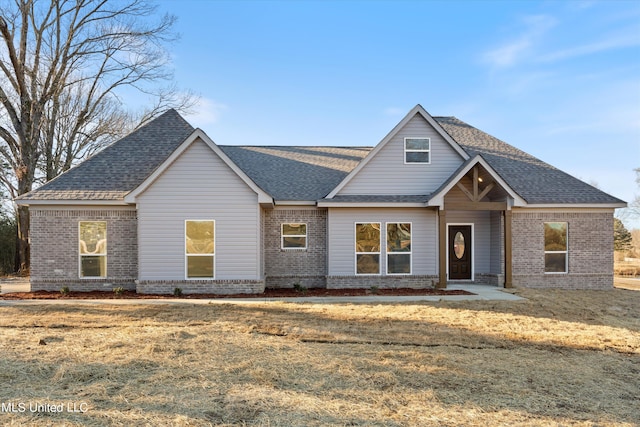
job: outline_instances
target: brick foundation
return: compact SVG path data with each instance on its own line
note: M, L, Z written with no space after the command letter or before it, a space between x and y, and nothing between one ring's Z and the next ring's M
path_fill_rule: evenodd
M236 294L248 294L263 293L265 288L265 282L262 280L194 280L190 281L137 281L136 292L143 294L173 294L176 288L180 288L183 294L219 294L223 295Z
M406 288L423 289L434 288L439 276L431 275L422 275L418 276L327 276L327 289L343 289L366 288L377 287L381 289Z

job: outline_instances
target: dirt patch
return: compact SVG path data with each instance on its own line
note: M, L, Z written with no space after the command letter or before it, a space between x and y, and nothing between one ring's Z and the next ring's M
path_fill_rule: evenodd
M185 299L254 298L285 298L308 297L330 297L353 296L427 296L432 295L436 296L453 295L475 295L470 292L462 290L418 289L403 288L370 290L372 289L334 289L312 288L307 290L285 289L268 289L262 294L233 294L229 295L207 294L185 294L179 297L171 295L147 294L139 294L133 291L125 291L119 295L108 291L91 291L83 292L73 291L63 295L61 292L49 291L17 292L0 295L0 299L10 300L23 299L41 299L45 300L58 299L174 299L178 298Z
M71 305L34 304L0 307L0 403L26 404L26 412L6 412L0 415L2 425L52 426L152 425L227 426L348 426L409 427L417 426L636 427L640 418L637 398L640 381L640 292L623 290L587 291L514 289L523 301L441 301L394 304L239 304ZM87 412L31 413L29 403L85 405Z

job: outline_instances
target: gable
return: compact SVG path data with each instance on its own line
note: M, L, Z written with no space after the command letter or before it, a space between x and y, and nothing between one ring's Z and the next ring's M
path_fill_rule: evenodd
M272 204L272 198L258 186L201 130L197 129L173 152L171 156L140 185L125 197L125 201L129 203L136 203L138 197L154 186L162 178L163 185L171 186L171 181L167 181L166 175L173 176L175 168L179 168L176 184L180 181L191 181L225 188L226 180L243 183L243 189L247 189L257 195L257 202L267 204ZM197 147L202 151L199 156L194 157L190 154L195 150L193 146ZM209 171L225 171L222 175L211 177ZM194 191L186 190L191 193L195 195ZM186 161L185 154L189 154ZM206 182L208 176L210 181Z
M380 147L363 167L353 174L343 187L339 189L336 195L428 195L437 190L464 161L463 157L442 134L438 129L428 122L426 117L418 111L409 118L404 125L391 134L389 139L381 142ZM430 163L405 163L405 138L430 138Z
M216 196L225 197L227 201L239 198L256 202L256 193L250 188L235 174L233 170L214 153L205 142L198 138L191 144L149 185L136 197L136 203L143 203L152 198L160 197L166 203L173 205L181 205Z

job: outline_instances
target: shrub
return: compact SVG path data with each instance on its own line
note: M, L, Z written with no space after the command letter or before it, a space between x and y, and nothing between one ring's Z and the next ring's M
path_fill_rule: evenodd
M67 296L70 292L70 290L68 286L65 286L60 289L60 293L64 296Z
M125 291L123 287L117 287L113 289L114 294L118 296L121 296Z
M295 284L294 282L293 289L296 290L298 292L306 293L307 289L306 287L302 285L298 282L296 282Z
M173 295L177 297L181 297L183 294L183 292L181 288L177 287L175 289L174 287Z

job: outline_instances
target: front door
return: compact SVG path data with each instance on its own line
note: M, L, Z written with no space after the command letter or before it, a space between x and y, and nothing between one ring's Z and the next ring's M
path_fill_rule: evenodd
M472 279L472 255L471 250L472 246L471 241L471 225L450 225L448 230L449 240L448 244L449 274L449 280L468 280Z

